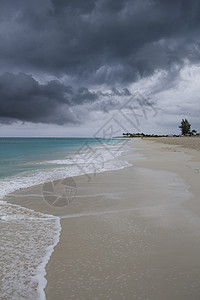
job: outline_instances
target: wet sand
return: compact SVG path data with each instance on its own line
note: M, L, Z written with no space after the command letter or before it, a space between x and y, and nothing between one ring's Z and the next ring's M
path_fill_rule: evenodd
M42 196L42 186L38 186L16 192L19 197L6 197L10 201L40 211L60 216L62 229L59 243L56 247L46 268L47 274L47 285L45 291L47 299L139 299L166 300L171 299L192 300L200 299L200 199L199 195L200 169L200 151L186 148L171 144L166 145L157 141L136 139L130 141L131 145L146 157L146 160L134 161L132 152L127 152L124 157L132 166L122 170L105 172L92 177L89 182L87 176L82 176L73 178L77 188L77 195L70 204L61 208L56 208L48 204Z

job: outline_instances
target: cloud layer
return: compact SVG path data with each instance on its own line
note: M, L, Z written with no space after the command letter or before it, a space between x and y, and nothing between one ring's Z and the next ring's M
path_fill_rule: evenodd
M0 4L0 37L1 41L0 50L0 63L1 67L0 86L0 122L11 123L16 120L25 122L63 124L77 124L82 122L85 117L86 109L107 111L112 110L113 97L105 96L106 90L112 91L117 97L117 91L122 91L128 87L126 91L134 93L137 82L140 87L140 91L152 96L157 95L172 88L173 85L178 84L181 70L188 64L192 66L199 64L200 54L200 37L199 33L200 17L200 2L196 0L189 1L185 0L95 0L46 0L42 1L20 0L2 0ZM142 80L148 80L163 71L166 75L157 81L157 85L147 91L141 84ZM162 99L157 97L157 103L162 111L163 104ZM121 94L121 102L130 95ZM56 80L49 80L50 76Z

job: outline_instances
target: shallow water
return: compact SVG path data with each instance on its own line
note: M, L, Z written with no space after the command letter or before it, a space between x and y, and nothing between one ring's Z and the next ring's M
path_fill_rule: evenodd
M56 140L50 139L0 139L0 168L1 172L0 187L0 221L1 230L0 239L1 258L0 265L1 273L0 278L1 292L0 299L45 299L44 289L46 285L45 273L45 267L55 247L59 240L60 230L61 230L59 217L48 215L24 208L18 205L14 205L4 202L2 197L19 189L24 188L51 181L84 174L91 174L91 176L109 170L119 170L130 165L124 160L113 159L122 155L128 149L123 146L123 141L99 141L92 139L60 139Z

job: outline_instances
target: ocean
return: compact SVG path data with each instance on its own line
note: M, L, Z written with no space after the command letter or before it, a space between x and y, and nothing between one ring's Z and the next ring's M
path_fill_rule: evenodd
M127 150L127 140L119 139L70 138L0 138L0 224L1 228L0 239L1 256L0 267L1 271L0 278L0 299L30 299L45 299L44 289L46 285L45 273L46 275L45 267L52 253L54 248L59 241L59 237L61 229L60 218L52 215L49 215L6 202L3 198L8 194L20 189L57 180L85 174L89 175L111 170L118 170L129 166L128 162L118 158L122 157L123 152Z

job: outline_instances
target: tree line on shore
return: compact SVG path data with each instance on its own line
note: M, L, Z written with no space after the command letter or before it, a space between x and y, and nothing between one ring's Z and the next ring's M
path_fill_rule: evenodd
M170 135L161 135L151 134L137 133L123 133L123 136L128 137L167 137Z
M195 129L191 130L191 125L188 121L187 119L182 119L181 124L179 127L181 131L181 135L161 135L153 134L135 133L123 133L123 136L126 137L159 137L165 137L172 136L176 137L185 136L200 136L200 133L197 133L197 131Z

